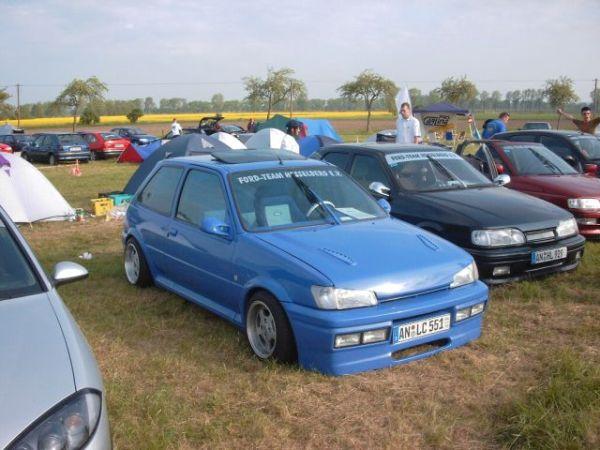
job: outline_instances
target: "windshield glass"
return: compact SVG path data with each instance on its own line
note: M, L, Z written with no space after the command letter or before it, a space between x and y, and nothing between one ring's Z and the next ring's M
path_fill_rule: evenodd
M17 244L2 221L0 219L0 300L30 295L42 292L42 289L28 262Z
M577 171L561 158L545 147L540 145L512 145L503 147L504 152L519 175L548 175L577 174Z
M262 170L240 172L231 175L230 182L241 221L245 229L251 231L261 231L279 228L298 227L338 222L349 222L386 217L385 213L368 193L364 191L352 180L337 168L320 166L305 168L277 168Z
M600 139L590 136L588 137L584 137L574 138L573 141L577 147L581 150L585 157L589 159L600 159Z
M444 150L440 151L403 152L386 155L386 160L400 186L405 190L422 192L440 190L462 189L472 187L493 186L492 182L474 168L461 157L453 152Z
M81 135L75 134L68 134L66 135L60 135L59 134L58 139L61 145L84 145L86 144Z
M132 134L137 135L145 135L146 133L142 130L139 128L135 127L131 127L126 129Z

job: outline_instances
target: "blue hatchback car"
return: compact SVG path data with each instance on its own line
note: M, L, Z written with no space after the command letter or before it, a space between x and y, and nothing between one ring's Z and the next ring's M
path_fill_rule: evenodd
M471 255L441 238L388 216L385 200L378 204L364 189L335 166L282 151L252 150L241 152L216 152L210 155L168 159L160 162L140 187L128 209L124 229L124 267L128 282L141 287L155 283L229 320L245 332L252 350L260 358L299 363L303 368L338 375L397 365L459 346L479 337L489 289L480 281Z

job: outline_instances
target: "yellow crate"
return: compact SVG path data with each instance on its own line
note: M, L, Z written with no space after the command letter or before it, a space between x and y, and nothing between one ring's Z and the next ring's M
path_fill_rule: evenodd
M101 216L105 215L113 208L114 204L113 199L109 198L99 198L95 199L91 199L92 212L96 216Z

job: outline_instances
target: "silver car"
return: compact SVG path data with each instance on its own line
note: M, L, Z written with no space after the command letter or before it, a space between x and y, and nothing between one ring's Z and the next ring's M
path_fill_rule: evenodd
M0 207L0 447L12 450L81 449L111 449L111 441L104 390L96 361L82 333L56 291L56 286L87 277L87 270L76 263L64 262L56 265L52 279L48 278L22 236L4 211Z

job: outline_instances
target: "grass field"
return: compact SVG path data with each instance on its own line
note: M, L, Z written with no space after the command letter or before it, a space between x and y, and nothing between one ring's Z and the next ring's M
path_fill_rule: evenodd
M263 364L253 357L243 334L223 320L158 288L137 289L128 285L122 271L121 223L92 219L83 223L48 223L22 229L48 271L60 260L76 260L83 251L91 251L94 259L83 262L91 272L88 280L61 288L60 293L83 330L98 359L105 382L114 441L116 449L267 448L430 448L492 449L497 448L591 449L600 447L600 243L588 243L582 265L576 272L492 289L482 338L467 346L416 363L347 377L332 378L275 363ZM89 208L88 201L99 192L121 189L136 166L101 161L82 166L83 176L71 177L68 166L43 167L43 171L73 206Z

